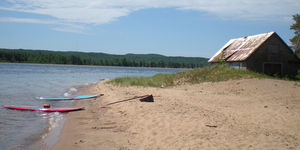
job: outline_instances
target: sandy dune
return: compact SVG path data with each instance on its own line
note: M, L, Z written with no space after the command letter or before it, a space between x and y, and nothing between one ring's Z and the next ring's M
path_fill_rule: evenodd
M151 150L156 149L166 150L173 149L189 149L193 150L208 149L300 149L300 83L287 81L264 79L247 79L213 83L203 83L195 85L185 85L168 88L120 87L102 83L89 87L83 92L90 93L102 93L106 95L94 100L79 101L78 105L83 105L87 110L67 114L68 119L64 127L60 141L54 147L54 149L84 149L123 150L130 149L134 150L147 149ZM147 94L153 94L155 102L151 103L143 102L136 100L115 104L105 108L99 108L108 103Z

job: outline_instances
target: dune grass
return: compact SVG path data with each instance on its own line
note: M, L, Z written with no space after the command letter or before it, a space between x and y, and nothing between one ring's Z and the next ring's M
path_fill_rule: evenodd
M110 83L123 86L128 86L132 85L137 86L146 86L159 87L163 85L164 86L174 86L182 84L187 84L185 83L194 84L204 82L213 82L224 81L232 79L236 79L257 78L273 78L271 77L266 75L260 74L245 70L237 70L231 67L224 64L220 64L222 65L215 65L207 66L202 68L196 69L189 71L183 72L179 72L175 74L158 74L151 77L121 77L114 79L113 80L108 83Z

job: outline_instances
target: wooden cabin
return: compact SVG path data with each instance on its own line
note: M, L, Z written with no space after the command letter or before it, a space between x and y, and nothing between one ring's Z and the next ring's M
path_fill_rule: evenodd
M261 34L251 36L238 38L229 40L212 58L210 58L208 62L213 64L222 62L222 61L229 65L230 65L237 69L247 69L255 72L262 73L270 75L285 76L295 76L297 72L300 68L300 61L299 59L285 42L274 32L267 33Z

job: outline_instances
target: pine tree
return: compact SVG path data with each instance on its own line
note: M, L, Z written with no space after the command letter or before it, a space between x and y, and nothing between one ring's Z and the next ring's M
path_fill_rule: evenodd
M300 58L300 15L298 14L294 15L293 16L293 20L296 22L292 25L291 25L290 29L293 30L294 30L295 36L291 39L290 40L292 44L292 48L294 49L296 55Z

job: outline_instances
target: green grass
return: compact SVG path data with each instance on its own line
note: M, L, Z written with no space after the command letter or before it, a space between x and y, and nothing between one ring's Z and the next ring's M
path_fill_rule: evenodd
M234 79L258 78L274 78L269 76L245 70L237 70L229 66L222 64L224 65L213 65L185 72L179 72L175 74L158 74L154 76L150 77L121 77L114 79L113 80L108 83L110 83L123 86L128 86L132 85L137 86L145 86L160 87L161 85L166 86L174 86L187 83L194 84L204 82L213 82L224 81Z
M295 76L296 80L300 80L300 70L298 70L297 73L296 78Z

